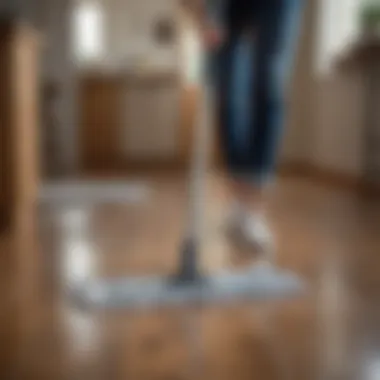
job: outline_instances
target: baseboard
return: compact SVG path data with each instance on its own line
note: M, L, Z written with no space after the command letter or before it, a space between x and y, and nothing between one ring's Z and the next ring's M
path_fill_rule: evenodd
M113 165L112 168L108 167L101 168L103 167L100 165L95 165L92 167L85 168L78 173L77 173L76 177L83 178L108 178L132 176L151 175L176 175L185 173L188 169L188 165L179 160L171 160L164 162L151 161L141 162L136 162L122 163L117 165Z
M298 161L289 161L283 163L279 166L278 173L281 177L303 178L333 188L348 190L367 197L380 197L380 184L367 181L365 179L344 173L336 170ZM79 174L79 178L110 178L130 176L140 176L145 175L162 176L185 175L189 169L189 164L186 164L182 161L169 161L167 162L156 162L134 163L124 166L120 166L112 170L97 167L92 169L88 168ZM223 172L223 165L218 161L215 166L218 172Z
M285 177L292 177L303 178L311 180L330 187L348 190L367 197L380 197L380 183L371 182L365 179L336 170L302 162L292 161L294 162L286 162L280 165L279 170L279 175Z

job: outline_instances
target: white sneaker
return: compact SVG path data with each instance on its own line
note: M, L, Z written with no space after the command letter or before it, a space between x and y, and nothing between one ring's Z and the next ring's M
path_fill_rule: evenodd
M251 247L257 252L267 254L274 252L274 239L269 227L264 218L260 215L252 215L247 213L244 209L240 208L234 207L229 217L227 229L228 233L231 238L239 243L242 243Z
M253 246L256 251L267 254L269 253L273 253L274 249L274 239L270 229L265 219L262 215L250 215L243 220L241 227L242 235L247 243Z
M240 203L236 202L234 203L233 203L230 210L229 209L229 214L227 218L227 227L230 231L234 231L240 229L240 227L246 218L246 212L244 208Z

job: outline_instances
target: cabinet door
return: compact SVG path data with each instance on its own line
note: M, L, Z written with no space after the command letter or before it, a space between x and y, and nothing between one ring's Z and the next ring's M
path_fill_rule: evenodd
M124 128L122 141L122 146L123 154L126 159L146 161L154 159L167 160L175 158L179 152L179 91L176 86L163 86L132 86L126 89L124 113Z
M82 161L83 166L88 169L113 167L118 160L117 149L115 149L121 124L120 117L120 82L116 80L105 80L92 78L83 80L81 87L80 105L81 113L81 139Z

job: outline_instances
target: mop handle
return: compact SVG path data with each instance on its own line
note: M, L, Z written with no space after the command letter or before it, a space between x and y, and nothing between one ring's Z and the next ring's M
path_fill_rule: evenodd
M212 91L207 81L202 77L202 83L200 87L200 93L195 122L193 137L192 155L190 167L189 192L188 228L187 235L188 239L192 241L196 244L200 243L202 239L202 231L204 231L204 217L203 213L205 205L205 190L208 158L210 142L210 133L212 122L212 112L213 108L212 95ZM202 57L202 73L208 71L205 70L206 58L205 52Z
M190 162L189 196L187 233L188 241L193 242L196 246L201 242L204 229L203 225L204 221L203 213L205 205L205 190L208 158L211 137L210 133L213 125L214 95L213 87L211 83L209 63L209 53L206 46L202 45L200 72L201 82L200 89L200 93L194 129L191 164ZM207 14L208 20L214 20L215 23L219 23L222 17L226 4L226 0L201 0L204 6L204 10Z

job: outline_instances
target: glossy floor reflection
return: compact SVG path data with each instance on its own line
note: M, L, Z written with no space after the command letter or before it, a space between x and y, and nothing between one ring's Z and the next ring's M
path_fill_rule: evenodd
M127 274L169 272L175 267L182 232L185 207L185 182L174 178L170 180L153 181L149 198L141 204L42 207L35 219L27 213L19 219L19 227L13 236L5 236L0 239L1 256L0 361L1 379L75 380L84 379L179 380L184 379L283 380L342 379L375 380L380 378L380 202L360 200L347 193L330 190L305 181L281 180L273 195L270 217L277 235L278 265L297 271L309 279L313 292L305 299L274 304L243 305L232 307L191 310L181 309L138 314L129 312L109 313L79 310L66 296L66 290L73 282L95 276L115 276ZM221 232L220 225L229 191L221 178L210 178L207 191L204 253L201 264L208 270L238 267L254 262L255 258L231 245Z

